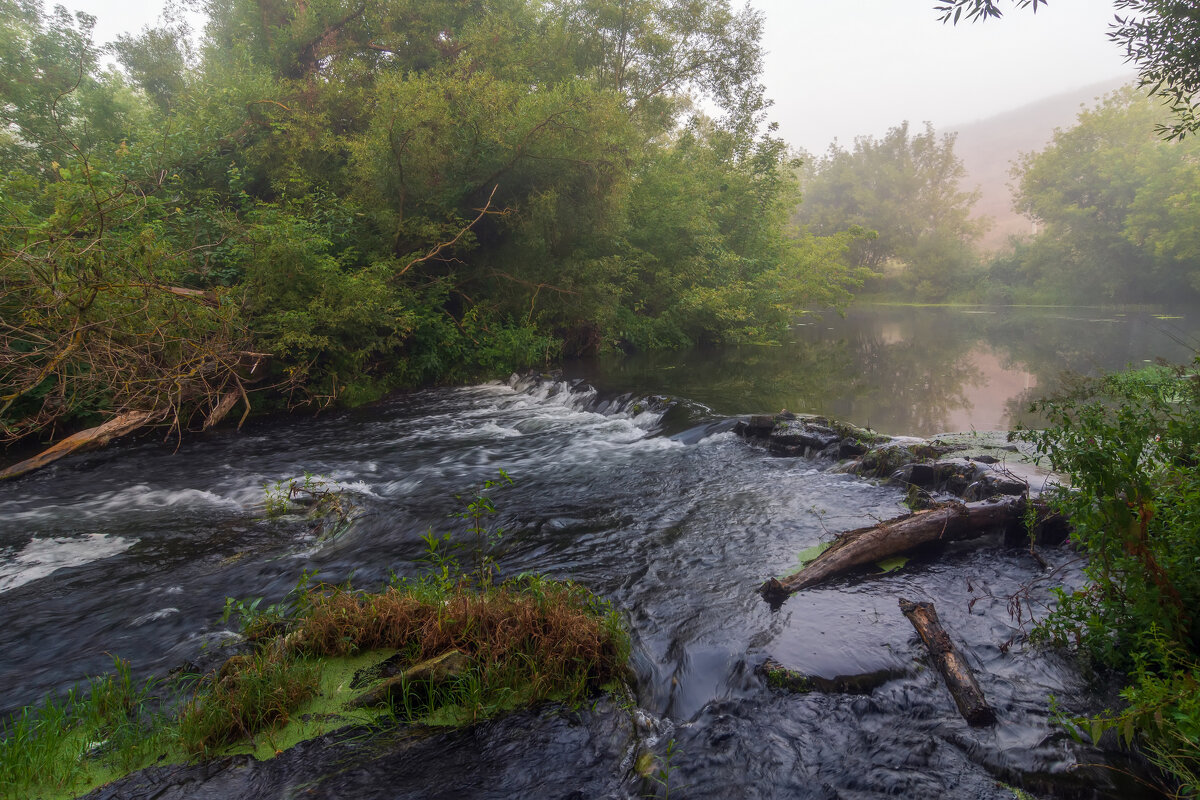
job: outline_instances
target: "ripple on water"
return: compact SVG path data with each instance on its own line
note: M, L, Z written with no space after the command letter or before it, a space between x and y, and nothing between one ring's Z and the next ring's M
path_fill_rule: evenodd
M28 499L0 504L0 512L5 523L1 531L12 531L22 525L65 519L98 521L102 519L140 514L160 515L163 510L186 510L203 511L211 509L223 509L227 511L240 511L250 497L256 496L261 500L261 488L256 488L249 494L243 491L230 495L208 489L182 488L159 488L143 483L114 490L83 494L73 502L57 502L35 503Z

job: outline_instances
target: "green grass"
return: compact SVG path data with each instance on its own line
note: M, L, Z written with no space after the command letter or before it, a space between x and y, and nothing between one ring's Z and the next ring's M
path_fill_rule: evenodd
M152 680L140 685L133 683L128 663L117 659L114 672L91 680L86 687L73 687L63 698L47 697L42 704L26 708L5 722L0 748L0 797L47 798L68 797L154 762L169 737L162 716L157 712L154 693L158 684Z
M396 651L370 651L353 656L325 659L315 659L310 662L319 667L316 688L309 698L301 702L289 713L287 718L263 730L256 736L238 741L223 749L222 753L240 753L249 754L260 760L267 760L301 742L316 738L337 729L353 724L368 725L389 721L387 709L350 709L346 706L362 691L351 687L352 680L359 671L375 665L393 655Z
M273 646L260 647L255 653L231 658L217 675L205 679L192 699L184 705L176 720L179 746L190 755L203 757L218 754L228 745L254 737L257 733L288 723L292 711L316 694L319 684L319 665L311 660L297 658L284 649Z

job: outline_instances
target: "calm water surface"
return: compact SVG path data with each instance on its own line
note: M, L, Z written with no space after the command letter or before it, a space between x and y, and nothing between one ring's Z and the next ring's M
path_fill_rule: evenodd
M796 596L774 612L755 593L762 580L794 569L798 552L836 533L902 512L900 490L828 471L822 463L771 457L731 434L732 415L781 408L824 412L893 433L1004 426L1032 389L1052 381L1059 370L1110 367L1183 351L1188 321L1078 314L982 314L920 309L867 309L797 327L795 344L574 365L597 389L568 377L416 392L358 412L256 424L189 441L178 452L157 442L126 442L0 487L0 711L13 709L109 667L112 653L129 658L140 672L161 674L229 638L219 619L225 596L281 598L304 570L367 587L423 570L421 535L455 529L456 500L505 468L518 483L496 497L505 534L496 556L504 574L533 570L585 583L621 609L635 640L636 708L541 709L429 739L396 730L309 743L268 763L225 765L139 793L124 785L106 797L296 797L437 797L639 797L655 790L632 771L638 751L671 756L671 796L854 799L891 797L1012 798L1002 783L1023 785L1043 797L1126 798L1155 796L1126 779L1122 757L1077 745L1047 720L1051 693L1069 713L1096 710L1106 702L1067 659L1027 647L1010 599L1023 587L1035 609L1047 600L1048 575L1028 554L993 543L911 563L897 573L850 578ZM931 599L974 665L1002 724L982 730L966 727L896 604L899 597ZM300 519L265 520L263 486L309 472L330 477L363 511L336 540L320 542ZM895 676L868 695L787 694L768 688L754 670L767 657L824 678L883 671ZM1078 580L1078 567L1067 550L1048 554L1067 580Z
M1159 359L1188 364L1200 348L1200 312L1119 312L1087 308L1056 308L855 306L842 317L830 312L794 326L791 339L777 346L657 353L574 364L570 374L585 376L609 388L641 392L665 392L700 402L723 414L787 410L826 414L889 434L926 436L948 431L1011 429L1017 422L1038 423L1027 412L1028 403L1040 393L1058 388L1067 374L1093 375Z

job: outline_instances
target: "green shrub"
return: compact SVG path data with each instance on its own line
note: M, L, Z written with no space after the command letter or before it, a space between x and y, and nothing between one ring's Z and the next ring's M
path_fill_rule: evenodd
M1129 707L1080 722L1093 739L1113 728L1128 742L1139 737L1157 762L1194 793L1197 754L1200 750L1200 702L1196 694L1200 644L1200 437L1200 382L1195 369L1160 365L1099 379L1075 391L1071 396L1053 398L1035 405L1052 423L1046 430L1021 433L1071 483L1049 493L1049 500L1072 521L1074 544L1087 556L1089 585L1076 591L1058 590L1058 606L1034 633L1045 640L1074 647L1098 663L1125 671L1132 681L1123 693Z

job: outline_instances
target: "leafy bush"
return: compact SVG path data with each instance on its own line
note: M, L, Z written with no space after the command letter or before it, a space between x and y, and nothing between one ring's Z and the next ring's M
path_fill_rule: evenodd
M1021 437L1034 443L1054 470L1069 477L1071 485L1053 491L1048 499L1073 522L1073 542L1088 558L1089 587L1071 593L1060 589L1057 609L1040 626L1036 634L1057 644L1074 646L1098 663L1123 670L1133 679L1123 694L1130 707L1086 721L1085 728L1095 737L1112 728L1130 742L1139 734L1158 763L1195 791L1196 752L1200 752L1200 706L1196 693L1200 662L1200 473L1200 360L1190 368L1157 366L1105 377L1066 396L1050 399L1035 405L1053 423L1045 430L1024 432Z

